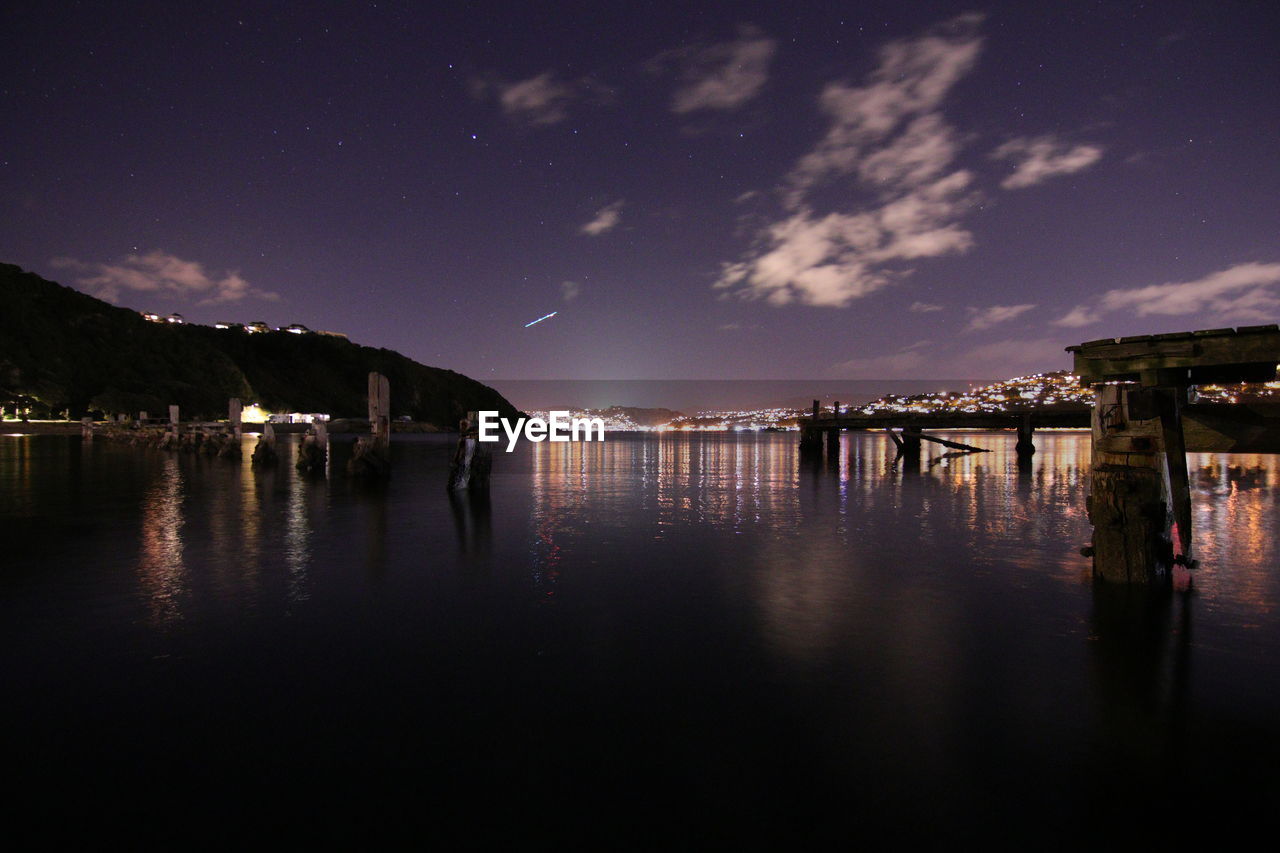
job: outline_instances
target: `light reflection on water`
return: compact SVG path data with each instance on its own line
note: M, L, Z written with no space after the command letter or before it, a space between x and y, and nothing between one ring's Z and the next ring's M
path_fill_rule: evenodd
M150 604L152 620L159 625L171 623L182 618L182 599L186 591L185 584L187 569L184 563L182 529L185 521L182 509L183 495L183 478L176 458L170 457L163 460L161 472L144 498L140 536L141 546L138 569L144 593Z
M416 747L420 721L445 720L458 743L488 743L499 730L517 758L494 758L494 773L531 773L520 760L570 775L578 754L608 742L635 775L670 766L700 766L699 796L721 803L809 775L835 787L876 787L944 810L974 808L994 797L1031 797L1035 808L1073 812L1094 774L1178 773L1224 760L1242 779L1276 753L1280 707L1276 486L1280 479L1275 456L1192 454L1197 571L1192 594L1161 597L1094 588L1079 548L1087 539L1088 434L1040 433L1031 463L1018 459L1010 434L962 433L949 436L992 452L952 457L931 446L919 461L897 460L885 435L851 432L832 456L802 459L790 434L612 436L603 444L524 444L512 455L497 451L490 496L445 493L449 438L397 439L389 483L359 483L341 474L348 447L335 442L330 477L308 478L293 470L294 441L282 440L280 466L264 472L242 463L51 437L0 440L0 508L10 549L0 614L13 638L2 660L54 726L86 726L54 697L89 691L99 677L123 713L159 701L193 706L165 724L181 739L185 720L218 713L220 748L269 741L285 767L301 760L267 732L317 728L369 762ZM191 696L154 679L153 661L166 659ZM62 666L67 653L96 662L91 672ZM623 785L622 771L604 771L604 787ZM528 733L527 709L538 709L538 736Z

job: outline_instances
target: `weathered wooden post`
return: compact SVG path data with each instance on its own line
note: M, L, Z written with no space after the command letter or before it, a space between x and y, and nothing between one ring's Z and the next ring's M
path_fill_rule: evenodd
M904 426L901 431L901 444L899 450L900 454L904 456L919 458L921 451L921 433L918 427L910 426Z
M368 409L371 432L370 436L358 438L353 454L347 465L348 473L356 475L384 476L389 473L390 399L388 378L372 371L368 377Z
M1167 579L1174 558L1170 535L1172 500L1158 411L1153 404L1154 395L1129 382L1096 385L1092 428L1093 448L1091 489L1086 501L1088 516L1094 527L1092 546L1095 576L1107 581L1129 583L1150 583Z
M169 405L169 423L164 432L160 440L159 447L163 449L170 449L174 450L179 449L180 443L180 436L179 431L180 427L179 410L179 406L175 405Z
M1118 582L1143 583L1169 580L1173 562L1195 565L1191 557L1191 503L1181 415L1189 386L1209 382L1256 382L1273 380L1280 357L1280 328L1274 325L1097 340L1066 348L1074 354L1074 372L1094 389L1092 486L1087 505L1094 532L1092 545L1084 550L1093 556L1095 577ZM1173 535L1180 552L1175 557Z
M1020 456L1030 456L1036 452L1033 439L1033 426L1030 412L1022 413L1017 429L1016 453Z
M839 426L840 412L840 403L836 400L833 407L834 427L826 432L826 444L828 454L833 457L837 455L839 451L840 425Z
M486 445L478 441L478 411L469 411L459 425L459 441L451 464L448 485L449 490L469 489L476 490L488 489L492 459L490 452Z
M296 463L297 470L304 473L327 473L328 457L328 446L327 425L322 421L314 421L307 434L303 438Z
M242 405L239 398L230 398L228 406L229 425L225 433L216 431L206 437L204 449L206 454L228 459L241 460L243 455L242 444Z
M812 416L808 421L801 423L800 449L803 454L816 451L820 452L822 448L822 442L821 433L817 425L820 412L820 401L815 399L812 406Z
M369 418L372 436L376 445L385 450L389 444L390 428L390 405L389 382L386 377L375 372L368 375L368 396Z
M276 439L273 426L270 422L263 424L263 431L251 457L251 464L256 467L267 467L277 464L278 456L276 449Z

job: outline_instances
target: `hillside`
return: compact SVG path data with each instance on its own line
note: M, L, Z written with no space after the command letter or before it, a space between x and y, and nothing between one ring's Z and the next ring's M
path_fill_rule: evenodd
M181 406L185 417L224 417L229 397L255 402L270 411L326 412L336 417L366 416L366 382L369 371L382 372L391 382L393 414L448 427L470 409L497 409L505 417L516 411L497 391L454 371L425 366L391 350L360 346L338 337L277 332L250 334L242 330L148 322L133 310L112 305L8 264L0 264L0 406L25 398L37 412L76 418L91 412L115 413L162 412L173 402Z

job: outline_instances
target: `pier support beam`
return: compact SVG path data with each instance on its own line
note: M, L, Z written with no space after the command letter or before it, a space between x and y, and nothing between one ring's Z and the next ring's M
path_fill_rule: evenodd
M371 372L368 377L368 411L372 434L358 438L352 457L348 462L347 469L349 474L368 476L386 476L390 469L389 447L390 425L390 396L388 379L379 373Z
M826 445L828 454L833 457L837 455L839 451L840 428L839 424L840 412L840 405L838 401L834 404L834 411L835 427L826 431Z
M1176 525L1178 540L1178 561L1190 563L1190 501L1185 452L1176 399L1186 391L1167 387L1141 387L1135 383L1115 383L1095 386L1091 491L1087 500L1088 516L1094 527L1092 550L1095 577L1109 582L1147 584L1169 581L1175 557L1172 535Z
M315 421L308 432L303 436L295 466L298 471L307 474L322 474L327 473L329 448L327 430L327 425L321 421Z
M901 442L899 450L900 455L910 457L919 457L921 453L921 434L919 429L914 427L904 427L901 432Z
M251 463L256 467L266 467L275 465L278 460L278 455L275 447L276 443L274 428L269 422L263 425L263 432L252 454Z
M1017 430L1017 436L1016 453L1020 456L1028 456L1033 455L1036 451L1033 439L1033 427L1030 413L1024 413L1021 417Z
M822 452L822 432L816 427L820 412L820 402L815 399L812 406L812 415L810 421L801 424L800 449L802 453Z

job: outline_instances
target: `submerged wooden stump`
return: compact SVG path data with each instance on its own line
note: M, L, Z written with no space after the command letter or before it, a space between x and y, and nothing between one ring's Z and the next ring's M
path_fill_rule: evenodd
M1087 500L1088 518L1094 526L1093 551L1095 576L1107 582L1149 584L1169 579L1174 556L1170 530L1171 514L1165 496L1164 478L1161 471L1152 467L1103 464L1095 467L1092 474L1092 490Z
M237 460L243 459L243 450L241 441L239 435L226 436L218 449L217 454L218 458Z
M300 446L295 466L298 471L305 474L323 473L327 467L327 440L317 431L305 435Z
M252 454L251 463L256 467L265 467L275 465L278 461L278 456L275 446L275 436L273 427L269 423L264 425L263 432Z
M484 489L488 487L493 458L487 447L479 442L473 433L461 436L452 462L447 486L449 490L472 489Z
M354 476L375 477L389 476L390 470L389 449L386 443L371 436L362 436L357 439L353 453L347 464L347 473Z

